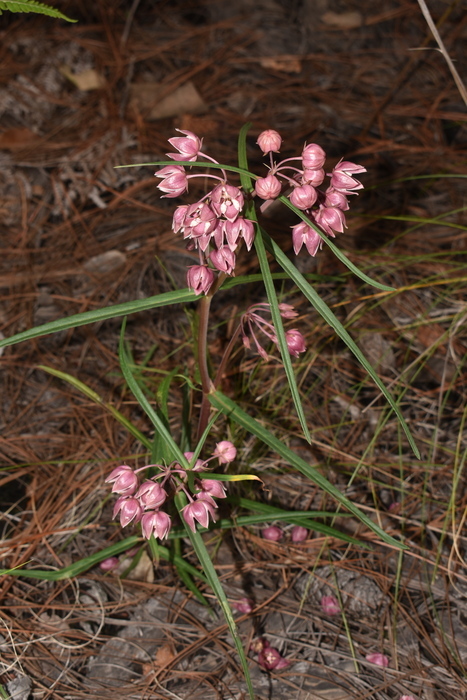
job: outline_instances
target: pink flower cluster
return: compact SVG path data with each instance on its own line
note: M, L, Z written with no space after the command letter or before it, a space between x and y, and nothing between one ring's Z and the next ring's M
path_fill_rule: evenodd
M268 671L274 670L277 671L287 668L290 664L288 660L284 658L276 648L270 646L269 642L264 638L261 637L254 640L250 646L250 651L254 653L258 654L258 664L264 669Z
M251 348L251 342L250 337L246 334L248 330L257 351L263 359L267 361L269 357L267 353L259 341L255 329L260 332L269 340L278 346L278 339L273 324L265 320L259 313L269 312L270 306L266 303L259 303L251 306L241 317L241 335L244 346L249 349ZM305 341L303 335L296 329L290 329L285 332L285 336L289 352L292 356L297 357L302 353L306 351ZM280 313L282 318L289 319L295 318L298 315L293 306L283 303L279 304Z
M244 206L244 195L239 188L228 183L225 171L221 170L221 176L204 172L188 174L182 165L170 165L163 168L154 174L162 180L157 187L163 192L165 197L176 197L187 191L189 179L195 178L212 179L217 185L198 201L190 205L178 206L174 213L172 226L174 233L182 233L189 249L198 251L199 264L189 268L187 275L187 284L197 294L208 293L216 278L216 271L229 275L233 274L236 263L235 252L242 240L250 251L254 238L254 223L240 215ZM178 152L166 154L176 161L196 161L200 155L206 160L217 163L214 159L202 152L202 141L191 131L180 131L186 136L173 138L168 141Z
M187 471L179 464L175 462L168 466L160 465L148 465L136 470L126 465L117 466L105 481L113 484L112 492L120 495L113 509L113 518L119 516L122 527L135 523L141 523L142 534L148 540L152 535L163 540L169 533L172 525L170 516L161 508L167 500L178 492L183 491L189 502L181 511L182 516L192 531L196 532L196 521L203 527L208 527L209 519L215 520L217 504L214 498L224 498L226 494L225 488L220 480L199 477L194 481L196 492L192 495L187 486ZM228 464L236 458L236 449L230 441L222 441L217 444L212 456L207 460L198 459L193 467L194 472L204 472L210 460L217 459L220 464ZM149 468L158 469L158 473L140 484L138 473ZM185 457L190 463L194 453L186 452Z
M276 526L268 526L262 530L261 534L264 539L271 541L278 542L283 538L284 532L280 527ZM290 538L293 543L297 543L305 541L309 535L309 531L305 527L297 525L293 527L290 534Z
M342 233L346 226L345 211L349 210L348 196L357 193L363 186L361 182L355 179L354 175L367 171L363 166L347 161L341 160L328 175L331 184L324 190L318 188L324 181L326 174L324 168L327 153L317 144L313 143L304 146L301 156L286 159L277 164L273 162L272 153L279 151L282 140L279 134L273 130L268 130L259 135L257 142L264 154L270 154L270 170L267 177L257 179L255 186L255 192L261 199L268 200L276 199L282 192L284 186L288 188L292 187L292 191L287 195L292 204L302 211L328 236L335 237L336 232ZM314 256L322 244L322 238L315 229L303 221L292 228L293 247L297 255L304 244L310 255ZM299 167L295 166L295 161L299 161Z

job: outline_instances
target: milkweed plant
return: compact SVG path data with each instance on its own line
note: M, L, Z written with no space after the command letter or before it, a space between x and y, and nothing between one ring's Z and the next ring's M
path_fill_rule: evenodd
M116 555L147 539L154 557L172 560L184 582L201 601L206 601L194 579L211 586L229 625L242 664L249 694L254 697L245 653L231 608L201 534L206 530L281 521L294 525L292 542L301 542L311 529L357 544L362 543L328 524L330 513L288 511L228 493L230 482L259 479L252 473L229 473L229 465L238 459L238 446L225 434L206 457L206 444L212 430L223 414L233 424L252 434L335 500L336 504L361 521L381 541L402 549L406 546L380 528L330 482L219 388L237 342L259 355L259 361L268 359L271 346L277 348L305 439L311 440L293 369L293 360L306 351L306 341L299 327L284 329L283 321L291 321L299 316L293 306L278 299L268 259L272 259L282 269L281 278L290 280L341 339L372 378L396 414L417 457L419 452L394 398L324 300L259 222L257 216L277 200L294 212L297 219L290 232L294 253L316 256L325 244L361 281L390 292L392 288L375 281L355 266L334 243L336 236L343 233L352 198L364 188L358 177L367 172L363 166L342 159L328 172L325 150L317 143L306 143L299 155L279 160L283 138L272 128L259 134L256 143L267 162L261 175L250 172L247 159L247 123L238 134L238 166L221 164L205 151L201 137L185 129L168 141L172 150L164 161L120 167L155 166L161 197L182 201L173 208L172 234L182 240L196 263L186 269L187 288L69 317L25 331L0 342L0 347L69 328L169 305L196 302L198 318L193 346L200 384L189 384L200 398L196 425L177 442L171 433L167 402L171 378L163 379L156 402L149 400L140 382L125 339L125 319L119 343L120 364L126 382L155 429L155 439L149 439L111 405L107 409L150 451L151 463L139 468L117 463L105 480L116 497L112 513L122 528L134 529L126 539L58 572L17 570L0 572L43 578L64 578L75 575L100 562L110 569ZM236 276L237 256L242 247L256 252L265 292L240 314L217 367L210 356L208 340L211 300L235 286L249 284L251 277ZM262 639L259 649L251 649L264 669L277 671L287 666L287 661ZM103 404L99 396L77 379L52 368L43 368ZM218 519L218 504L221 499L249 513L232 519ZM201 565L201 571L183 559L182 540L189 539ZM196 178L206 185L206 192L196 201L190 203L190 183ZM283 531L275 525L264 528L264 538L279 541ZM249 601L232 604L239 612L251 612Z

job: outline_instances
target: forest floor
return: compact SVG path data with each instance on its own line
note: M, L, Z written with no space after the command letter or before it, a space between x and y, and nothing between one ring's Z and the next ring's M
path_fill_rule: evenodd
M356 279L326 247L312 259L302 250L297 264L350 333L397 399L422 455L418 461L375 385L329 326L292 285L278 285L278 292L300 312L293 324L307 337L308 351L293 362L313 442L304 442L277 355L267 363L242 350L223 388L389 533L409 545L404 552L385 546L362 525L340 513L334 525L372 547L357 546L313 532L301 543L291 543L289 524L280 542L262 540L260 524L212 532L204 536L230 601L251 598L253 612L235 612L246 651L258 636L268 640L290 664L282 670L265 671L251 651L249 662L257 699L364 700L456 700L467 697L466 448L467 271L466 266L466 106L416 0L307 0L279 1L162 0L156 3L103 0L52 3L78 23L4 11L0 18L0 331L5 337L70 315L145 298L186 286L186 267L194 258L171 229L173 206L189 199L160 199L152 166L116 170L116 166L162 160L176 128L196 132L218 162L235 164L238 130L249 121L248 152L252 169L261 174L263 158L254 143L262 129L275 128L284 138L280 157L299 155L305 142L319 142L334 163L341 158L365 165L364 188L352 201L347 228L335 242L361 270L398 291L382 293ZM141 545L121 556L118 569L105 573L99 566L54 581L9 575L0 576L0 697L18 700L132 698L221 699L248 697L235 647L209 587L199 584L214 613L196 600L168 561L155 561ZM146 449L111 415L110 405L150 436L152 427L125 386L118 360L121 317L29 340L2 350L0 417L0 567L58 571L122 540L126 535L114 521L105 477L118 463L144 464ZM187 372L196 380L189 344L194 304L129 315L125 336L149 396L154 399L162 375ZM231 435L240 453L235 469L261 475L264 487L234 485L232 493L285 508L336 510L332 500L244 431ZM467 77L467 14L461 3L429 0L429 9L459 75ZM213 302L212 360L218 363L235 316L249 304L266 298L260 282L230 290ZM297 220L280 212L268 219L268 231L293 259L290 228ZM69 374L99 394L96 402L42 367ZM181 391L173 389L168 400L175 432L180 425ZM258 273L257 256L242 252L237 274ZM338 615L327 615L320 602L328 595L338 596L342 609ZM187 561L199 568L188 539L180 544ZM387 668L365 658L374 652L386 655Z

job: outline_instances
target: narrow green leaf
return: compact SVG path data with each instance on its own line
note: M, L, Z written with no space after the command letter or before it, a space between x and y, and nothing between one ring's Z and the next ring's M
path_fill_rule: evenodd
M398 406L393 397L376 373L374 369L360 350L347 331L330 309L313 288L266 232L262 229L262 235L267 249L272 253L276 260L327 323L332 327L341 339L349 348L374 381L396 414L415 455L420 459L420 454L406 422Z
M124 427L147 448L151 450L152 442L142 433L122 414L110 404L106 402L93 390L81 381L66 373L43 365L38 365L38 368L66 382L78 390L97 404L102 406Z
M190 289L181 289L140 300L137 300L74 315L32 328L0 341L0 348L16 344L21 342L72 328L76 328L85 325L156 308L162 307L173 304L195 302L198 298Z
M354 504L347 498L317 470L312 467L292 451L258 422L247 414L229 398L217 390L209 393L209 399L213 406L221 411L273 449L299 471L306 476L353 514L365 525L386 543L399 549L408 548L390 536L369 518Z

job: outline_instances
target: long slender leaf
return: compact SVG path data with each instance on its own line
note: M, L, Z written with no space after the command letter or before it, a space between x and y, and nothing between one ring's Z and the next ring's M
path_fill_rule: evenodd
M276 260L327 323L332 327L341 339L348 347L371 377L382 393L397 416L415 455L420 459L420 454L406 422L398 406L393 397L376 373L373 368L344 327L326 304L277 245L262 228L261 230L266 248L272 253Z
M77 314L41 325L7 338L0 340L0 348L16 344L21 342L72 328L76 328L85 325L135 313L173 304L195 302L198 298L190 289L181 289L140 300L136 300L116 305Z
M112 416L147 448L151 450L152 442L142 433L122 414L114 407L110 404L104 401L95 391L79 380L72 376L66 373L40 364L38 368L68 383L77 389L97 404L103 406L110 412Z
M348 499L318 471L312 467L297 455L256 420L247 414L229 398L216 390L209 393L209 399L212 405L221 411L273 449L293 466L321 488L352 513L365 525L386 543L400 549L408 548L396 540L385 532L368 517L354 504Z

